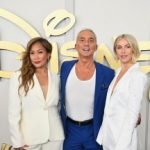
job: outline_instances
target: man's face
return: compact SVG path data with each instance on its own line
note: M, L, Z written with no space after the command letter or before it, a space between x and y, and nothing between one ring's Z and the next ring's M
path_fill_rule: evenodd
M79 57L91 57L89 58L93 57L95 50L96 52L97 46L96 39L94 34L91 32L87 30L88 31L82 31L79 35L77 39L75 47L79 54Z

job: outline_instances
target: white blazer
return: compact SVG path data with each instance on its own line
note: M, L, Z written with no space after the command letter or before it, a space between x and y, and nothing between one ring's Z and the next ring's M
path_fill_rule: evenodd
M33 76L34 83L34 87L30 89L25 97L22 93L19 97L18 92L19 83L18 78L21 72L17 72L13 74L10 80L9 104L8 113L9 122L11 138L12 143L13 147L20 147L26 144L28 145L32 145L39 144L46 142L49 140L53 141L58 140L63 140L64 138L64 134L62 125L58 110L59 92L59 77L56 75L52 74L49 69L48 74L48 91L46 99L44 98L42 90L36 75Z
M140 108L144 90L146 82L146 75L139 70L139 66L137 63L132 66L120 80L117 84L112 94L112 91L114 84L121 69L120 67L108 90L106 101L105 109L104 111L103 122L98 134L97 141L97 142L105 147L109 150L137 150L137 129L135 128L138 117L138 113L140 112Z

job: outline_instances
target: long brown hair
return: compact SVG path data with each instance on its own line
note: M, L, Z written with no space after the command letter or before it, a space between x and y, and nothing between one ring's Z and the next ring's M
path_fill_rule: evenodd
M52 46L50 42L49 44L49 41L41 37L34 37L36 38L32 38L28 43L27 46L26 51L23 56L22 63L22 67L20 69L21 73L19 77L20 83L20 85L18 89L19 94L20 94L20 90L22 87L25 93L26 96L30 87L30 85L33 89L34 83L33 76L35 72L35 68L32 63L30 57L30 52L33 45L38 42L39 43L43 44L42 45L46 50L46 52L51 54L52 50Z

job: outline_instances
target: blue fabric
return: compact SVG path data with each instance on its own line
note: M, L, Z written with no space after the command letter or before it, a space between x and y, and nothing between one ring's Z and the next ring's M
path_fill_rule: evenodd
M93 130L93 126L92 124L84 126L79 126L74 124L69 121L67 121L67 134L64 142L63 149L64 150L101 150L100 146L96 143L94 136Z
M93 134L96 142L96 138L100 127L102 123L103 116L105 103L107 91L110 83L112 80L114 76L114 71L111 69L103 65L96 62L95 61L96 73L96 78L95 89L94 102L94 106L93 123L93 127L92 125ZM66 118L67 118L66 114L65 105L65 96L66 82L69 74L71 70L74 65L78 60L75 60L71 61L67 61L62 64L60 74L61 83L60 92L61 96L60 98L61 106L60 113L62 120L64 128L65 134L67 137L67 132L71 132L67 130L67 122Z

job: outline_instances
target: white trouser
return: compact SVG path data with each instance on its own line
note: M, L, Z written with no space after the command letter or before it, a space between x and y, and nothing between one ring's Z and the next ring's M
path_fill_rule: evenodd
M63 140L59 140L61 141L47 141L46 143L34 145L35 146L30 146L24 149L29 150L62 150L63 142Z

